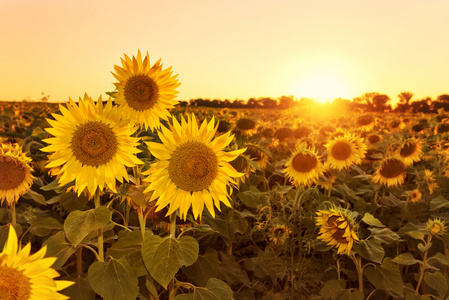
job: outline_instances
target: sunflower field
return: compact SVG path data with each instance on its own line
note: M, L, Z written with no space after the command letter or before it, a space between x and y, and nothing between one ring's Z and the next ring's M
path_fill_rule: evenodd
M0 299L49 299L105 300L290 299L449 299L449 200L449 116L443 109L434 114L346 112L342 113L309 110L217 109L178 105L176 97L180 83L171 68L164 68L160 60L151 65L148 53L143 57L139 51L136 56L121 58L121 65L114 65L115 89L107 100L86 95L64 103L22 102L0 104L0 250Z

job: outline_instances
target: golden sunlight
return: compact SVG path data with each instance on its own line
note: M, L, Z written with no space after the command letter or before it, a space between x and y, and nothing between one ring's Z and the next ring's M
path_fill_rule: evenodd
M333 99L341 97L342 98L352 98L353 95L351 87L344 75L339 72L330 68L323 67L304 73L297 81L295 89L295 93L298 98L310 98L322 103L329 102Z

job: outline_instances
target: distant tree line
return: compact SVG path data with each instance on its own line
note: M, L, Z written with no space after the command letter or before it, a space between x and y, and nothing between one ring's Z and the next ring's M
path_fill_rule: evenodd
M449 111L449 94L443 94L438 96L435 100L428 97L418 100L412 100L414 95L410 92L402 92L397 95L399 100L397 106L393 108L391 104L391 99L388 95L375 92L370 92L362 95L351 100L339 98L335 99L330 103L325 105L337 106L341 109L352 111L383 112L397 112L401 113L408 112L419 113L417 112L429 113L436 112L440 109L444 109L445 111ZM247 108L270 109L288 109L293 107L306 108L312 105L316 105L315 100L308 98L303 98L297 99L293 96L282 96L276 99L268 97L250 98L246 101L240 99L236 99L232 101L227 99L223 100L215 99L214 100L198 98L180 102L180 106L191 106L221 108Z

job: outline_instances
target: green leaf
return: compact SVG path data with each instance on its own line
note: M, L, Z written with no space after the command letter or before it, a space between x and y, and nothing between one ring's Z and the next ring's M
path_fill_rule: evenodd
M319 293L324 298L334 298L340 291L345 290L346 281L342 279L340 280L331 280L327 281L321 289Z
M362 221L369 225L377 227L385 227L380 220L379 220L369 213L365 213L364 217L363 217Z
M66 241L65 236L63 231L59 231L59 232L47 239L43 244L47 246L46 256L51 257L57 257L56 262L51 266L55 269L60 269L66 262L75 252L75 247Z
M199 248L198 242L193 238L189 236L183 236L178 239L168 236L163 238L156 235L154 235L145 239L142 245L142 255L146 268L154 279L165 288L167 288L168 283L173 279L175 275L182 266L190 266L197 260Z
M249 207L256 208L260 206L270 205L269 204L269 197L267 193L262 193L258 190L253 188L254 189L252 189L248 191L238 193L238 197L242 203Z
M426 251L431 248L432 244L430 241L425 247L424 244L420 243L417 246L420 251L424 253Z
M209 279L217 277L218 273L219 264L220 264L218 257L217 251L211 248L208 248L205 254L198 257L198 260L192 265L188 267L183 268L182 272L188 276L196 285L201 286L206 286Z
M411 253L403 253L398 256L396 256L393 260L392 258L392 262L404 265L411 265L422 262L420 261L415 259Z
M424 240L425 236L425 233L421 231L417 230L415 232L415 230L413 231L407 231L406 234L413 238L421 240Z
M107 262L95 262L89 267L88 274L88 279L91 286L95 292L106 300L135 300L139 292L138 279L129 265L125 258L116 259L112 258Z
M364 300L365 298L363 292L356 290L351 290L353 289L349 290L340 291L335 298L337 300Z
M249 280L248 275L241 267L236 261L234 256L224 253L220 253L221 260L219 268L218 275L219 279L224 280L232 285L235 284L240 284L242 283L247 286L251 286L251 281Z
M63 226L60 222L55 219L51 217L41 218L38 217L33 219L30 222L30 226L29 230L32 234L36 236L43 237L47 236L54 230L60 230L64 227Z
M26 199L31 199L35 201L37 203L42 205L46 205L45 197L42 195L30 189L27 193L22 196Z
M206 288L196 287L194 288L194 292L190 294L178 295L175 298L175 300L205 300L203 299L212 300L230 300L234 299L233 296L233 292L229 286L224 282L218 279L214 278L210 278L207 283Z
M432 199L430 202L430 211L434 211L444 207L449 208L449 201L442 196L441 195L437 197Z
M448 285L446 281L446 278L439 272L436 272L432 273L426 273L424 276L424 282L425 282L427 286L436 291L441 298L444 298L448 290Z
M389 244L391 243L400 240L400 236L388 228L369 228L372 234L372 237L376 240L381 241L379 242Z
M96 230L105 226L111 219L111 214L108 208L101 206L100 207L86 211L79 211L77 210L70 213L67 217L64 223L64 231L68 240L74 245L77 245L92 232Z
M78 197L76 193L72 192L65 192L60 194L59 201L62 206L69 212L71 212L77 210L83 210L88 202L88 197L83 194L82 194Z
M115 258L118 259L124 256L131 267L134 271L137 277L143 276L148 274L143 261L141 251L141 246L143 242L142 234L140 230L136 230L131 232L125 231L121 231L119 232L117 241L107 250L107 256L110 255ZM147 230L145 233L146 237L150 237L153 233Z
M381 266L368 266L365 270L365 275L368 280L378 289L383 290L390 294L394 298L403 297L403 284L401 274L397 265L392 262L390 257L386 257L383 262Z
M381 245L380 241L373 239L371 240L361 240L357 243L355 243L353 247L354 251L358 253L364 258L372 261L377 263L381 263L382 259L384 258L385 252L382 246Z
M96 298L96 293L93 291L88 282L87 279L81 277L77 277L77 278L73 280L74 279L68 278L68 279L75 282L73 285L65 289L64 288L63 294L70 297L70 300L95 300Z
M437 252L435 256L433 258L438 260L441 264L443 264L447 266L449 266L449 258L442 254L443 253Z

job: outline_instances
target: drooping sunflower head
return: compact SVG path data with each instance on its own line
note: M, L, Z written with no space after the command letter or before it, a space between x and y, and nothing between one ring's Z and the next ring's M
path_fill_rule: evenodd
M282 127L278 129L277 129L274 134L274 138L278 140L279 142L286 141L292 138L293 138L293 130L287 127Z
M298 127L293 131L293 133L294 137L299 139L303 138L307 138L312 131L309 127L303 125Z
M417 188L413 190L412 190L410 194L410 201L413 203L417 203L421 200L422 196L422 194L418 188Z
M282 172L287 174L288 179L296 186L302 184L305 186L309 186L316 182L323 173L323 166L319 156L313 151L306 149L306 144L302 144L302 147L298 147L289 160L286 164L286 169Z
M265 168L268 162L269 156L268 150L265 149L258 145L254 144L245 144L246 151L243 153L246 155L252 160L258 163L261 169Z
M373 181L377 183L388 186L393 186L400 185L403 183L406 176L406 166L402 160L398 158L394 157L388 157L381 161L379 168L376 171L372 178Z
M317 180L317 185L318 185L327 190L331 189L336 180L336 177L332 175L330 170L331 168L329 162L325 162L323 165L323 172L318 181Z
M181 85L178 82L177 75L172 75L171 67L163 70L160 59L151 67L148 51L143 60L139 49L136 57L133 56L132 59L125 54L125 58L121 59L122 67L114 65L115 73L112 73L118 82L114 83L118 92L116 100L125 115L132 121L138 124L151 129L160 127L160 119L166 120L170 114L168 110L174 107L178 102L175 98L178 92L175 89Z
M65 185L74 181L74 189L80 195L86 188L92 197L97 189L101 190L106 187L115 191L116 179L123 183L123 179L128 180L126 167L132 167L143 162L134 155L140 152L137 148L139 139L131 136L136 128L130 126L127 119L123 119L117 107L112 105L110 98L105 106L100 97L96 104L89 96L85 95L77 105L71 98L66 107L59 105L62 115L52 114L55 120L47 119L51 126L45 130L54 136L43 141L50 145L42 148L43 152L52 152L47 167L56 170L52 173L59 177L59 185Z
M434 175L432 171L428 169L425 169L424 172L424 176L423 180L426 185L427 183L428 190L429 188L429 193L432 194L436 188L437 189L439 187L438 183L435 180L435 179Z
M9 231L7 240L2 252L0 254L0 299L5 300L60 300L69 298L57 292L72 285L74 282L58 280L53 280L60 275L55 270L49 267L56 261L56 257L48 257L44 258L46 251L46 245L34 254L30 256L31 245L28 243L23 249L19 249L17 236L15 231L12 226L9 226Z
M435 219L429 219L426 225L426 229L431 235L438 236L442 236L446 234L447 230L447 228L445 222L438 218L433 218Z
M233 133L234 133L239 136L251 136L257 132L256 121L252 119L248 118L241 118L237 120L233 129Z
M349 254L355 241L359 240L356 231L355 217L353 213L340 207L335 206L325 210L320 210L317 212L316 223L320 228L318 238L330 245L334 245L338 248L337 251L338 254L345 253Z
M31 158L27 157L22 151L21 147L17 144L2 143L0 146L0 201L1 205L5 201L10 205L17 202L22 195L28 192L32 185L35 178L31 173L34 169L30 166Z
M214 206L220 210L220 201L230 207L228 187L231 183L236 184L234 178L245 175L236 171L229 162L235 159L247 149L243 149L226 152L222 150L234 139L230 132L214 138L217 128L214 117L209 123L205 119L199 128L194 114L187 116L187 120L181 117L181 124L173 117L173 124L169 124L169 128L162 126L158 134L163 144L148 141L147 145L150 151L159 161L153 163L149 169L142 174L147 176L144 180L150 183L145 192L153 191L150 201L157 199L158 210L169 205L168 215L179 209L181 217L186 219L189 208L192 207L194 218L201 217L205 205L213 217L215 216Z
M419 161L421 158L420 159L422 145L420 141L417 139L411 138L413 139L410 139L406 140L399 145L397 152L398 155L407 166L411 165L415 162Z
M238 172L244 174L244 176L236 178L237 183L243 182L247 177L248 179L250 174L254 169L247 160L251 160L245 155L240 155L235 159L231 161L230 162L231 166Z
M325 145L328 153L327 160L333 168L340 170L345 168L349 168L353 164L359 164L362 162L362 158L364 158L364 152L366 152L366 146L363 147L362 144L358 143L353 135L347 134L344 136L336 137L330 141Z
M381 136L379 134L373 133L371 134L367 137L367 139L370 145L372 145L376 144L382 140Z
M362 115L356 118L356 127L366 131L370 130L374 127L375 123L375 118L371 115Z

